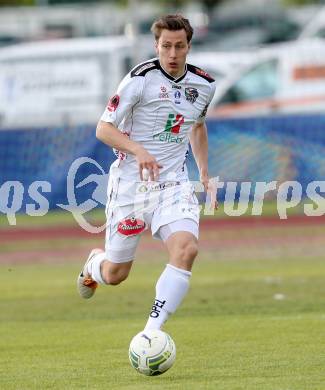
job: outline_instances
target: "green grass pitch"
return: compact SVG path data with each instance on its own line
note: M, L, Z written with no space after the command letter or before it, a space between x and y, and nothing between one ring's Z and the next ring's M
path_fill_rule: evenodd
M163 389L274 390L324 390L325 386L325 264L322 256L292 257L251 255L248 250L239 257L219 258L216 248L203 250L194 268L190 292L180 309L168 322L165 329L173 338L177 347L177 358L173 367L164 375L157 377L146 377L139 374L129 365L127 352L130 340L144 326L153 298L155 282L164 266L165 254L155 252L143 252L126 282L118 287L100 287L94 298L88 301L81 300L76 293L75 279L83 261L53 264L1 265L0 270L0 389Z

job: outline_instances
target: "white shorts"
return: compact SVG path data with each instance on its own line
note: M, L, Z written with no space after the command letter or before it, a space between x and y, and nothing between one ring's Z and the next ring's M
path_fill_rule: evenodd
M127 262L133 260L135 256L135 252L140 239L141 234L150 227L153 237L166 241L170 235L177 231L188 231L198 238L199 220L200 208L192 185L189 181L181 182L148 183L140 182L134 183L118 178L110 177L108 189L108 201L106 209L106 216L107 220L106 229L106 240L105 249L107 258L111 261L118 263Z

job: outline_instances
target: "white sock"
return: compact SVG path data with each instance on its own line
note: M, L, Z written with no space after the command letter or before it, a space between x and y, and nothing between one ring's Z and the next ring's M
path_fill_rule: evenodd
M192 272L181 269L169 264L168 264L158 280L156 286L156 297L146 325L144 330L160 329L171 313L174 313L181 303L187 292L189 287L189 280Z
M106 261L106 256L105 252L104 252L94 255L93 258L88 262L87 267L87 271L89 275L90 273L91 278L100 284L105 284L101 274L101 264L105 259Z

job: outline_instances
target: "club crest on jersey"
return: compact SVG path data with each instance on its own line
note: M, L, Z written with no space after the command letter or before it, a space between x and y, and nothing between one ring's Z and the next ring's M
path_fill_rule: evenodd
M141 220L134 217L131 217L131 218L120 221L118 225L118 229L117 229L119 233L125 236L130 236L137 235L143 232L146 226L145 222Z
M111 112L117 111L116 110L119 104L120 99L119 95L114 95L109 101L107 107L107 109Z
M198 97L199 95L198 90L195 88L194 88L189 87L185 88L185 94L186 100L192 103L194 103Z

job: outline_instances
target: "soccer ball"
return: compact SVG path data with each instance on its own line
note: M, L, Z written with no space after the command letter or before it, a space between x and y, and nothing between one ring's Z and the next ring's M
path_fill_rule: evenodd
M169 369L174 363L176 356L176 349L175 344L171 337L166 333L160 330L149 330L147 331L143 331L134 336L130 344L129 351L129 359L132 366L139 372L145 375L150 376L160 375Z

